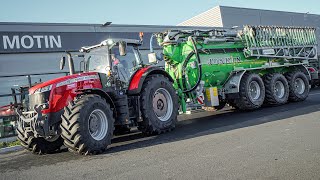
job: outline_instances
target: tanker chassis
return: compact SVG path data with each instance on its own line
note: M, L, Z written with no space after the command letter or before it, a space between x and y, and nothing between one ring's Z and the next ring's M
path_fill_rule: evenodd
M95 154L104 151L110 143L115 130L127 129L132 126L137 126L145 135L158 134L170 131L175 128L179 109L185 113L190 106L207 106L221 109L227 103L241 110L255 110L264 104L273 105L281 105L291 101L302 101L306 99L309 93L309 82L311 78L308 69L308 60L317 57L314 28L246 26L239 33L232 30L219 30L215 29L207 31L198 30L188 31L174 30L153 34L150 45L155 36L159 44L164 49L161 59L152 51L149 55L149 63L145 64L141 59L139 48L141 41L129 39L108 39L95 46L83 47L80 51L84 53L84 72L74 73L72 57L69 53L69 61L70 75L48 81L33 87L29 90L29 105L16 109L19 116L17 131L19 140L26 149L38 154L57 152L63 144L71 151L80 154ZM165 62L165 68L155 66L162 58ZM64 65L65 57L61 62L61 69Z

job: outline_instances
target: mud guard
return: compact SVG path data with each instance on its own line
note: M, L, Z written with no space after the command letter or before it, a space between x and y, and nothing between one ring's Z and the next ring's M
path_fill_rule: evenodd
M297 65L297 68L303 72L307 77L310 82L312 79L311 73L310 72L306 66L304 65Z
M172 83L174 82L173 78L162 68L154 66L150 66L139 69L130 79L130 84L128 90L128 95L135 95L140 93L144 81L148 75L157 74L161 74L168 78Z
M76 91L81 93L88 94L95 94L99 95L104 98L105 98L107 102L108 102L111 107L111 108L115 108L115 104L113 99L112 98L107 92L102 89L99 89L96 88L92 89L81 89Z
M227 80L224 86L225 88L225 94L231 94L238 93L240 90L240 83L243 75L245 74L246 70L241 70L243 71L236 72Z

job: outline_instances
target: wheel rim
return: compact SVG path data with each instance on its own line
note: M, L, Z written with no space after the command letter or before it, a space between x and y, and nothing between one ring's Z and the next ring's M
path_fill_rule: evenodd
M92 111L89 117L88 125L88 129L90 134L93 139L98 140L98 141L103 139L106 135L108 130L108 120L106 115L103 111L99 109L94 109L96 110Z
M274 88L275 95L279 98L283 98L285 94L285 88L283 82L279 81L276 81Z
M157 116L160 121L168 121L170 118L172 114L173 108L173 103L172 98L170 94L167 90L163 88L160 88L154 93L153 98L153 109L156 116Z
M300 78L297 78L295 81L295 85L294 83L295 87L295 92L299 94L303 94L305 90L305 85L304 81Z
M250 81L249 88L249 96L251 100L255 100L254 101L259 99L261 94L261 89L259 85L256 81L252 81L251 83Z

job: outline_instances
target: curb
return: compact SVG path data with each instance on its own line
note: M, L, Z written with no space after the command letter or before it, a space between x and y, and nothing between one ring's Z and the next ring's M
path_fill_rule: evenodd
M10 152L17 151L23 149L23 147L19 145L18 145L16 146L15 146L3 148L0 149L0 154L2 154Z

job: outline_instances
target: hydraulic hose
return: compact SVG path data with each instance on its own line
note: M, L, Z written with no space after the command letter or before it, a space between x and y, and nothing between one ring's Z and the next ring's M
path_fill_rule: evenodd
M197 82L191 89L183 90L183 93L188 93L193 91L197 88L201 81L202 77L202 65L201 65L199 53L194 40L193 37L190 37L194 50L194 51L189 54L184 62L182 67L183 69L182 75L183 79L185 79L186 73L186 67L189 61L194 54L195 54L198 62L198 65L199 73ZM184 83L185 85L185 82Z

